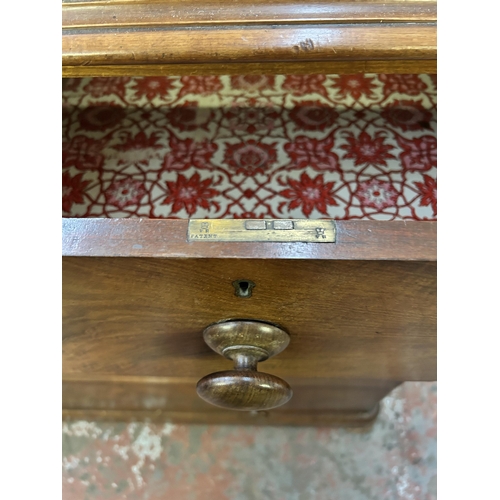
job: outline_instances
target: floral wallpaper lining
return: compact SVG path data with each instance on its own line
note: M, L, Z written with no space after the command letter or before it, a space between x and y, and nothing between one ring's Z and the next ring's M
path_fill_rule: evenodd
M437 220L436 78L432 75L360 75L253 76L213 76L68 79L63 85L63 217L236 218L320 218L394 220Z

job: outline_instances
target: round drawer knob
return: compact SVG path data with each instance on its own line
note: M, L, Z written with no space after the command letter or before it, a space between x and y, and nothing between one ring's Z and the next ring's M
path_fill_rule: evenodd
M223 371L210 374L201 379L197 385L197 393L204 400L213 405L229 409L246 411L271 409L285 404L292 396L292 391L287 382L273 375L257 371L257 363L266 360L284 350L287 346L290 339L287 333L276 326L261 322L253 321L229 321L209 326L203 333L204 340L214 351L234 362L234 370Z

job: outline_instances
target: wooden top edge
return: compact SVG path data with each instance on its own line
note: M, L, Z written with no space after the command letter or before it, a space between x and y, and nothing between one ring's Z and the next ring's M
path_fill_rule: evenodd
M435 2L397 2L392 3L380 2L332 2L328 0L318 0L308 3L296 0L285 0L278 2L262 2L256 6L256 2L252 0L224 3L206 0L201 2L193 0L181 2L154 2L142 0L131 2L111 2L107 1L63 3L62 16L63 28L117 27L134 26L180 26L187 25L202 26L272 24L349 23L408 22L414 23L423 22L435 22L437 18L437 7Z
M279 243L263 242L255 243L203 241L187 242L188 220L154 219L74 219L63 219L62 243L63 257L140 257L163 258L220 258L287 259L348 260L373 260L436 261L436 234L437 222L423 221L336 221L337 231L336 243Z
M306 64L294 62L283 63L277 62L212 64L184 64L114 65L84 66L62 66L62 76L67 78L129 76L178 76L221 75L282 74L286 75L295 74L342 74L365 73L416 74L437 74L437 60L433 60L400 60L383 61L378 60L368 61L342 61L310 62Z
M154 4L163 4L167 3L171 5L180 6L190 5L194 7L217 3L224 8L232 2L237 1L239 5L253 5L259 8L266 5L287 5L295 3L304 5L303 0L62 0L62 6L67 7L73 5L119 5ZM429 5L436 4L437 0L388 0L384 1L378 0L314 0L309 4L333 4L356 3L363 5L379 4L381 3L393 5L406 5L425 4Z
M436 60L436 30L433 24L386 24L380 23L371 25L351 24L267 27L259 26L246 29L231 27L220 29L166 29L158 28L149 30L137 29L114 29L94 32L88 31L69 30L62 36L63 65L76 66L170 64L212 64L278 62L326 62L364 60Z
M377 6L384 5L396 10L400 10L423 7L430 9L437 8L437 0L380 0L313 0L307 3L302 0L62 0L62 9L68 9L82 7L99 7L108 6L117 8L150 5L169 6L178 10L203 10L212 8L221 11L231 11L236 7L240 9L254 8L259 10L266 9L280 9L284 7L303 10L305 13L325 9L330 10L334 8L345 6L359 10L363 9L368 10Z
M195 386L200 377L164 376L126 375L91 373L72 373L64 372L62 376L63 385L111 384L132 385L191 385ZM346 387L353 386L359 388L377 387L384 386L389 381L386 379L370 378L354 378L350 376L347 378L337 377L334 379L311 373L311 377L287 377L287 379L293 381L294 386L309 386L313 385L317 387L326 386L334 387L340 385Z

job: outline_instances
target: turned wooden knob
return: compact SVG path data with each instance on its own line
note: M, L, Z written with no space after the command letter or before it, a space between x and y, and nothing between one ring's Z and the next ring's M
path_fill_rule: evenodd
M234 362L234 369L210 374L201 379L197 385L197 393L204 400L213 405L229 409L246 411L271 409L285 404L292 396L292 391L287 382L273 375L257 371L257 363L265 360L279 353L287 347L290 339L287 333L276 326L261 322L253 321L229 321L209 326L203 333L204 339L208 346L218 353Z

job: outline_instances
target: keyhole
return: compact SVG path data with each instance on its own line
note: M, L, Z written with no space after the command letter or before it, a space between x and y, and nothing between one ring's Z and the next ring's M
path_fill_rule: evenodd
M245 280L235 280L232 284L235 289L235 295L241 298L248 298L252 296L252 290L255 286L255 283L250 280L243 279Z

